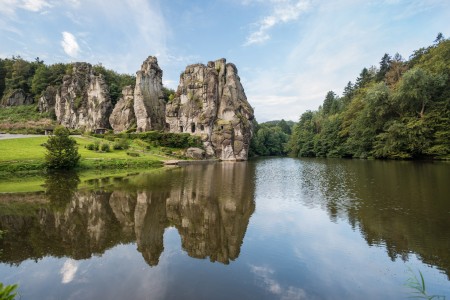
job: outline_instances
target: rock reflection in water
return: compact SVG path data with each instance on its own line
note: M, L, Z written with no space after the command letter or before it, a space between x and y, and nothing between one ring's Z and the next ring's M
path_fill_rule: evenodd
M62 187L60 177L48 178L46 182L47 193L34 194L32 204L28 201L24 203L24 194L0 195L1 207L10 207L0 213L0 229L8 231L0 245L4 252L0 258L0 262L17 263L27 259L38 259L49 255L59 257L66 256L76 259L83 259L102 253L120 243L129 243L135 240L139 251L150 266L156 266L164 249L163 240L165 228L172 226L178 229L182 242L182 247L191 257L206 258L226 264L238 257L250 217L254 210L254 182L245 178L253 173L251 164L243 163L222 163L200 166L189 166L153 174L134 175L120 180L116 178L89 182L96 188L92 189L76 189L79 179L74 175L65 175L63 182L70 183L70 187Z

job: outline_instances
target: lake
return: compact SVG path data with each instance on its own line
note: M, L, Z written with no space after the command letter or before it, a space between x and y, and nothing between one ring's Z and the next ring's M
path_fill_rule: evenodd
M76 174L58 174L45 179L45 192L0 194L0 229L6 231L0 245L0 282L7 284L19 283L20 299L405 299L414 295L414 290L406 285L407 281L423 274L428 295L450 296L450 164L443 162L424 162L318 159L267 158L235 163L219 163L192 165L153 172L100 178L82 182Z

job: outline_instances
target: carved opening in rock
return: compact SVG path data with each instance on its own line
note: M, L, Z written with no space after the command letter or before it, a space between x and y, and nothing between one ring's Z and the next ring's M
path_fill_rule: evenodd
M194 133L195 133L195 128L196 130L195 126L195 123L191 123L191 132Z
M180 132L183 132L183 126L180 126L179 129Z
M222 131L224 128L224 126L222 125L220 127Z
M203 131L204 131L204 125L202 123L200 126L200 130Z

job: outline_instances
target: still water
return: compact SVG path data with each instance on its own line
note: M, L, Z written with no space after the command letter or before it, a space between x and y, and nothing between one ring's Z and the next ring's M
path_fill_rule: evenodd
M0 229L7 232L0 244L0 282L8 284L19 283L20 299L405 299L415 294L404 283L422 271L428 295L450 296L450 163L272 158L239 163L222 163L186 166L152 173L105 178L82 183L75 173L48 177L45 183L46 192L17 194L0 194Z

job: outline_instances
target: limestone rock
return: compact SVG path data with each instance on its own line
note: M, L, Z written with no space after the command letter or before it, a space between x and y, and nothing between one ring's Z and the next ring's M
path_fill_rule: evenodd
M141 70L136 73L136 84L134 94L134 109L137 125L137 131L162 130L165 128L165 103L163 99L162 86L162 70L158 67L157 57L150 56L142 63Z
M62 84L56 96L55 111L58 122L65 127L90 131L96 128L109 128L109 116L112 110L112 106L109 94L109 89L102 74L95 75L91 65L87 63L74 63L72 74L64 76Z
M121 132L129 129L136 124L136 120L134 110L134 89L130 86L125 86L122 91L122 96L116 104L111 115L110 114L109 121L111 126L115 132Z
M57 90L58 89L53 86L48 86L41 96L38 101L38 107L40 112L42 113L46 113L53 112L54 114L55 105Z
M22 89L15 89L17 90L13 90L10 94L3 98L2 105L5 106L13 106L26 105L33 104L34 100L31 96L26 94Z
M253 131L253 125L251 121L254 117L252 108L248 102L234 63L226 63L226 59L220 59L214 62L209 62L207 66L200 64L189 65L180 77L180 81L175 98L166 105L166 120L171 132L187 132L201 137L208 157L214 157L224 160L246 160L248 156L248 150Z

